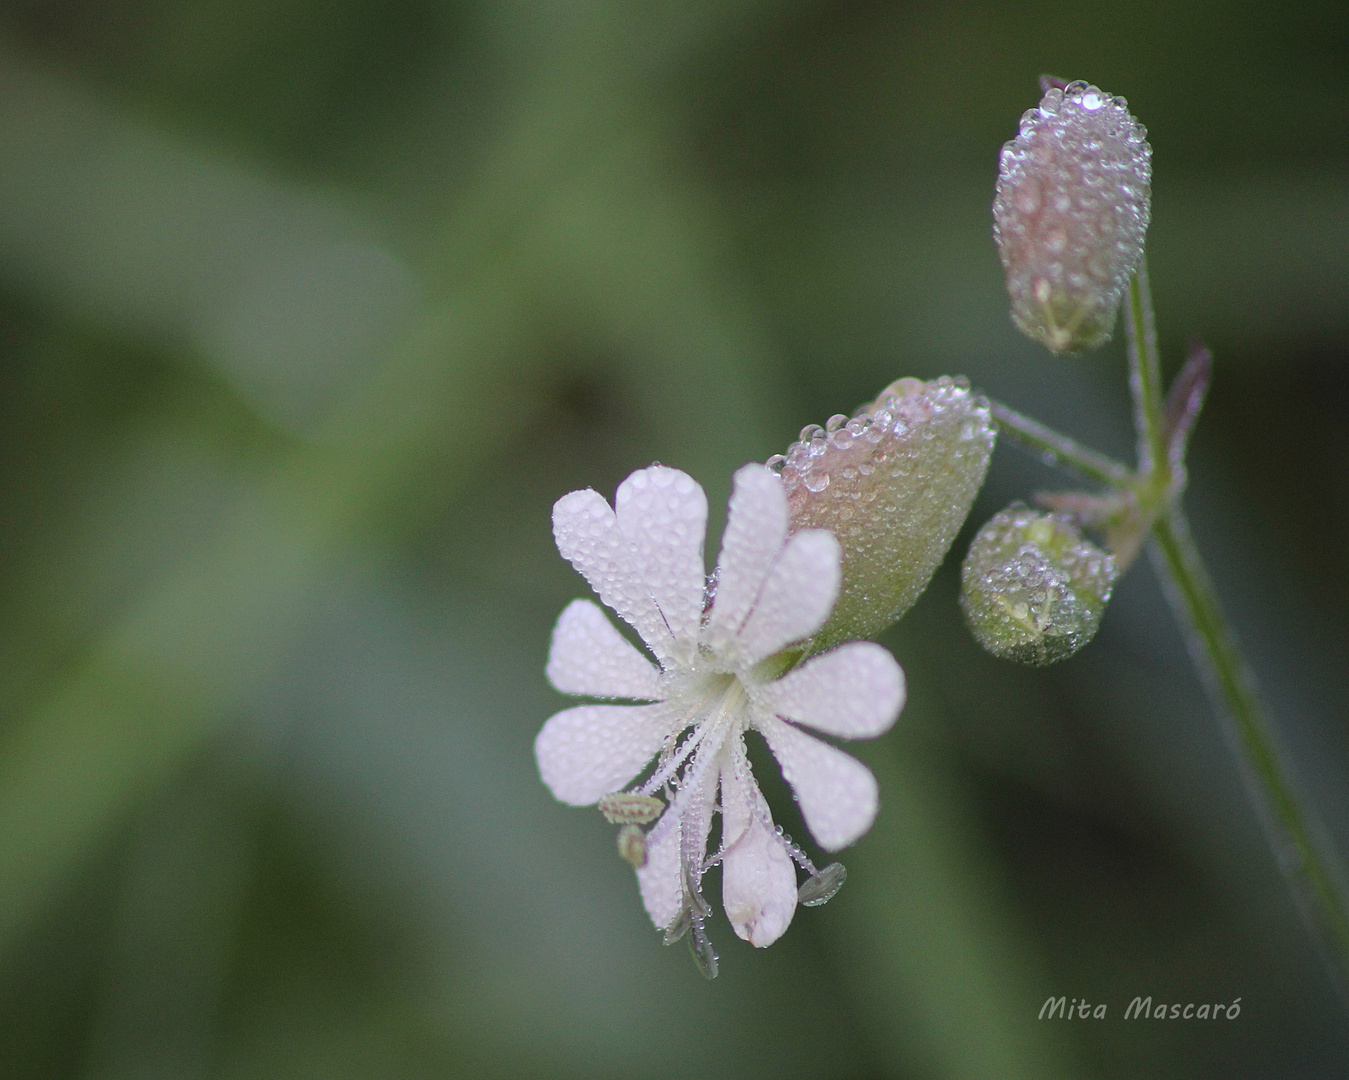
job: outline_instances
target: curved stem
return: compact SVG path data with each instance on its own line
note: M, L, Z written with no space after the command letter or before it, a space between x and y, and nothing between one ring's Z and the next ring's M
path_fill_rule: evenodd
M1248 791L1264 825L1280 867L1288 879L1298 905L1311 924L1342 994L1349 995L1349 907L1332 859L1322 848L1314 815L1302 805L1297 788L1285 768L1275 736L1261 706L1253 678L1230 629L1179 504L1179 493L1168 443L1154 317L1145 263L1130 281L1127 329L1129 367L1139 445L1139 483L1135 487L1145 522L1149 522L1155 563L1165 591L1187 633L1189 648L1245 774Z
M1174 609L1187 628L1190 652L1225 723L1229 743L1241 761L1248 786L1280 864L1303 911L1316 930L1343 994L1349 987L1349 915L1341 883L1317 841L1317 827L1311 813L1303 809L1295 786L1284 770L1278 744L1264 716L1252 677L1226 620L1183 513L1177 506L1159 517L1153 527L1153 560Z
M1342 994L1349 1000L1349 902L1337 861L1330 854L1315 816L1303 803L1263 709L1252 676L1225 617L1178 500L1183 463L1170 453L1151 298L1145 266L1130 281L1126 328L1140 463L1137 472L997 402L991 408L1001 430L1050 461L1114 488L1131 492L1137 501L1131 553L1146 534L1150 536L1154 564L1173 609L1186 632L1189 649L1244 774L1250 796L1297 903L1314 932L1323 957ZM1117 552L1123 563L1131 556Z

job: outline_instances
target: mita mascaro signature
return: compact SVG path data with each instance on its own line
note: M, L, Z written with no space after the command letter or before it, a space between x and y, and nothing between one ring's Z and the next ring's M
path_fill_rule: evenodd
M1125 1010L1124 1019L1223 1019L1234 1020L1240 1015L1240 996L1229 1004L1221 1003L1154 1004L1151 996L1144 998L1135 996ZM1104 1019L1107 1015L1107 1005L1102 1003L1093 1005L1084 998L1068 1000L1065 996L1047 998L1040 1010L1038 1019Z

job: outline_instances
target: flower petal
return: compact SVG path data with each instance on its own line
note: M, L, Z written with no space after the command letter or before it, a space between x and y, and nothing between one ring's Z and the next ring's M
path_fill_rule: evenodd
M713 646L738 634L786 540L788 520L787 500L781 479L765 466L750 464L736 471L717 570L716 596L709 620L709 630Z
M574 805L588 805L628 784L656 753L671 730L675 720L668 704L659 703L652 705L586 705L556 713L545 724L535 741L536 760L545 783L558 800Z
M745 622L739 638L747 661L752 663L772 655L787 645L810 636L824 624L837 598L840 581L841 550L835 536L824 530L812 529L799 532L791 537L766 578L757 601Z
M903 670L886 649L872 642L852 642L816 657L776 681L759 689L756 704L783 717L798 721L830 734L851 738L876 736L891 728L906 699Z
M564 609L554 630L546 672L551 684L562 693L653 701L662 698L655 666L621 635L597 605L587 600L575 600Z
M793 788L806 822L817 842L826 850L835 851L853 842L868 830L878 810L877 784L869 770L859 761L775 718L759 722L759 727L782 768L784 777Z
M637 872L640 891L645 909L657 929L666 929L679 913L683 902L683 889L680 865L681 824L678 814L672 806L648 833L646 849L647 861Z
M631 543L619 526L614 511L597 491L587 489L569 493L558 500L553 509L553 531L559 551L585 578L603 601L634 628L659 659L663 660L670 655L673 644L665 621L643 579L640 560Z
M636 553L638 570L675 641L693 642L699 630L703 606L705 575L703 552L708 510L704 490L687 474L668 467L654 466L634 472L617 489L615 504L618 525Z
M636 872L644 904L655 926L660 929L668 928L685 903L683 863L685 855L700 866L705 857L707 837L710 832L717 771L713 766L717 748L701 747L684 783L665 813L649 832L647 840L647 864Z
M767 806L749 768L742 741L737 737L738 744L721 773L723 836L728 846L723 859L722 897L727 917L738 935L757 947L766 947L778 939L790 924L797 902L796 869L780 838L767 824L772 821Z

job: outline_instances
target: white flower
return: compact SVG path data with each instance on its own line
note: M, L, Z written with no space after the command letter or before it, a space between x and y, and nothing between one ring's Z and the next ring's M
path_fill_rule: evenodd
M797 722L838 737L875 737L891 727L904 701L904 675L890 653L870 641L846 644L778 677L783 661L765 662L819 630L834 606L840 583L840 545L826 530L804 530L788 538L788 506L781 480L764 465L748 465L737 471L717 572L705 590L703 548L708 505L701 487L683 472L657 465L634 473L618 488L614 509L593 489L569 493L555 504L553 522L558 549L584 576L605 603L634 628L659 662L657 668L619 633L595 603L577 599L564 610L555 629L546 674L562 693L652 702L644 705L590 704L562 711L547 721L534 744L542 778L558 800L584 806L629 787L655 757L655 768L631 791L649 796L662 790L672 802L647 835L645 864L637 871L643 900L652 921L673 940L691 928L694 952L706 974L715 974L715 957L701 930L710 909L700 893L703 874L720 862L724 910L738 935L761 947L776 941L790 923L799 897L793 859L817 876L808 859L774 825L747 760L744 733L751 728L763 735L793 788L808 827L823 848L837 851L867 832L877 812L877 782L860 762L800 730ZM708 857L708 839L716 809L723 814L720 850Z

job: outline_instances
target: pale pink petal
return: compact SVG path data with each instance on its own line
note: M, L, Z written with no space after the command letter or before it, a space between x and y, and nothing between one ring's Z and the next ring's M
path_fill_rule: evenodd
M614 511L597 492L587 489L572 492L558 500L553 511L554 536L560 552L585 578L601 599L636 630L658 658L663 660L670 655L673 643L668 628L642 576L642 564L629 539L619 527Z
M668 705L660 703L652 705L586 705L559 712L547 721L535 740L535 752L542 779L558 800L574 805L590 805L603 795L619 790L628 784L655 755L676 720Z
M682 908L684 892L681 852L686 848L692 861L701 862L705 855L707 838L711 827L712 807L716 790L717 772L713 765L716 749L701 748L679 791L664 814L647 835L647 864L636 872L644 904L654 924L661 929L668 927Z
M704 490L687 474L668 467L654 466L632 473L617 489L615 504L618 525L635 550L639 571L675 642L688 642L691 649L701 622L706 571L703 556L708 510Z
M781 479L765 466L751 464L737 471L718 563L716 596L709 620L709 636L714 646L737 635L786 539L788 519L787 502Z
M767 947L779 938L791 922L797 902L797 885L794 865L779 837L771 830L769 810L753 778L739 737L729 762L721 771L724 844L728 845L723 861L722 898L727 917L738 935L757 947Z
M840 580L841 551L835 536L824 530L812 529L793 534L770 571L740 634L740 643L747 661L754 662L772 655L788 645L810 636L824 624L837 598Z
M662 697L658 681L659 673L655 666L621 635L597 605L587 600L575 600L564 609L554 630L546 672L551 684L562 693L652 701Z
M855 841L870 828L878 809L877 784L870 771L857 760L779 720L770 718L757 723L782 769L784 777L793 788L807 825L819 844L828 851L837 850Z
M666 813L649 832L647 840L647 862L637 873L643 904L654 925L659 929L667 928L679 913L682 905L683 891L680 864L681 829L678 815L667 808Z
M801 722L824 732L849 738L874 737L889 729L898 715L905 699L905 684L902 670L891 654L881 646L871 642L853 642L816 657L776 681L758 689L756 705L780 716Z

